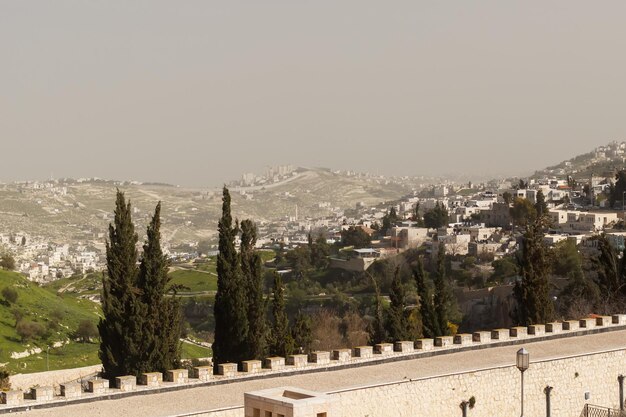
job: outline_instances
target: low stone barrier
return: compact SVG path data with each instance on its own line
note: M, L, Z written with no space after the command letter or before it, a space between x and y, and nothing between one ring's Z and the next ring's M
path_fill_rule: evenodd
M435 338L434 345L438 347L446 347L451 346L455 343L452 342L454 341L453 336L441 336Z
M612 316L612 324L615 325L626 325L626 314L618 314Z
M579 320L579 326L580 328L589 329L594 328L596 325L596 319L594 318L584 318Z
M409 352L413 352L415 349L415 342L411 341L398 341L394 343L394 351L399 352L405 352L403 353Z
M491 339L494 340L501 341L505 340L509 340L510 336L510 332L509 329L505 329L501 328L503 329L495 329L491 331Z
M24 401L24 393L20 390L12 390L0 392L0 397L1 403L10 406L16 406L21 405Z
M350 349L337 349L332 351L332 356L333 360L335 360L339 362L345 362L350 361L352 356L351 351Z
M36 387L32 388L31 392L32 392L33 399L39 401L51 401L54 397L54 391L53 387L49 386L45 386L41 387Z
M69 383L61 384L60 387L61 391L61 395L67 399L79 398L82 394L82 388L81 384L77 382Z
M491 331L477 331L479 332L474 332L472 335L472 340L473 342L482 343L488 342L492 340Z
M360 346L353 348L353 356L356 358L371 358L373 355L373 347L371 346Z
M302 354L298 354L294 355L289 355L286 360L287 364L288 365L293 366L296 368L303 368L307 366L308 364L308 355Z
M465 345L472 344L473 342L473 338L472 334L462 333L454 336L453 343L456 345Z
M195 367L190 370L190 377L194 379L196 379L200 381L205 382L210 380L213 374L213 367L211 366L197 366L199 367Z
M134 391L136 388L136 377L134 376L121 376L115 378L115 387L118 389L123 392Z
M528 335L536 336L540 336L545 335L546 331L546 326L542 324L534 324L536 325L532 325L528 326Z
M415 343L415 349L422 350L432 350L434 347L434 340L432 339L418 339Z
M89 380L88 383L88 391L94 394L103 394L107 392L109 385L109 381L107 380L101 379L97 379L95 380Z
M565 331L574 331L579 329L580 327L580 322L577 320L568 320L562 322L562 329Z
M285 358L281 357L269 357L264 360L263 366L268 369L273 370L281 370L285 368Z
M227 377L233 377L236 375L237 371L237 364L235 363L226 363L222 364L218 364L218 375L224 376Z
M384 355L388 355L393 354L394 351L392 343L379 343L381 344L376 344L374 347L374 352L377 354Z
M596 317L596 326L610 326L612 323L612 317L610 316L598 316L600 317Z
M320 365L329 364L331 360L331 352L325 351L317 351L309 354L308 359L309 362Z
M546 333L553 333L551 334L561 333L563 330L563 323L559 322L550 322L545 325L545 329Z
M528 328L523 326L518 326L510 328L509 332L509 336L512 338L523 338L528 336Z
M262 361L258 360L250 360L246 361L242 361L242 368L243 372L250 373L258 373L262 371Z
M143 373L140 377L139 385L144 385L150 387L157 387L161 385L163 381L163 374L159 372L151 372L149 373Z

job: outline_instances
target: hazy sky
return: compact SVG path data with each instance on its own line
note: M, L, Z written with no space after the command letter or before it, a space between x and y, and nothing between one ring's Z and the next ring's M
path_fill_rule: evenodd
M254 1L129 1L1 0L0 7L0 180L93 176L166 182L192 186L214 186L247 172L262 172L267 165L284 164L319 166L404 175L523 173L555 163L613 140L626 140L626 3L622 1L364 1L316 0Z

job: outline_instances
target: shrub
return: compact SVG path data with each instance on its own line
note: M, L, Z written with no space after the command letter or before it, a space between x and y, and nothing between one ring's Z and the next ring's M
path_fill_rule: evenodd
M88 342L93 338L98 337L98 331L95 324L91 321L87 319L80 321L77 329L75 334L77 338L79 338L83 343Z
M38 338L45 334L45 328L39 323L34 322L25 320L20 320L17 324L16 331L21 338L22 342L24 342Z
M8 287L5 287L2 291L1 293L5 300L10 303L14 304L17 300L18 298L18 294L16 290L12 288Z

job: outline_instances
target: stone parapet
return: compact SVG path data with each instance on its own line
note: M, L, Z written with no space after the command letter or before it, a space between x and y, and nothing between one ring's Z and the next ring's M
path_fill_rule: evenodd
M595 328L596 326L596 319L594 318L584 318L579 320L579 324L580 328L588 329Z
M72 382L70 383L60 384L61 395L67 399L75 398L79 398L82 394L82 387L80 383L76 382Z
M472 334L465 333L462 333L454 335L453 343L459 345L465 345L472 344L473 342L473 338Z
M17 406L23 404L24 400L24 393L20 390L11 390L9 391L4 391L0 392L0 402L5 405L10 406Z
M397 352L402 352L404 353L409 352L413 352L415 349L415 342L411 341L398 341L394 343L394 350Z
M173 370L167 370L165 376L165 381L172 382L178 384L184 384L188 382L188 369L175 369Z
M161 385L163 381L163 374L159 372L152 372L148 373L144 373L140 375L139 382L140 385L144 385L150 387L157 387Z
M264 368L266 368L272 370L281 370L285 368L285 358L281 357L270 357L265 359L263 364Z
M333 360L335 360L339 362L346 362L351 360L352 356L352 354L351 349L336 349L332 351L332 356Z
M43 386L39 387L33 387L31 391L32 393L33 399L39 401L49 401L53 399L54 397L54 391L53 387L49 386Z
M305 354L297 354L293 355L288 355L286 359L287 366L288 365L293 366L296 368L303 368L307 366L308 364L308 356Z
M235 363L225 363L221 364L218 364L218 375L224 376L227 377L233 377L236 375L237 371L237 364Z
M518 326L510 328L509 332L509 336L513 338L523 338L528 336L528 328L524 326Z
M213 367L211 366L199 366L197 367L193 367L190 371L190 377L196 379L200 381L205 382L210 380L213 374Z
M434 339L418 339L415 343L415 349L422 350L432 350L434 347Z
M580 322L577 320L568 320L562 322L562 329L565 331L575 331L579 329L580 327Z
M318 351L314 352L311 352L308 356L308 361L315 364L322 365L329 364L331 359L331 352L325 351Z
M438 347L445 347L452 346L454 341L453 336L439 336L434 339L434 345Z
M612 316L612 323L615 325L626 325L626 314L617 314Z
M373 347L371 346L359 346L353 348L353 356L357 358L369 358L373 357Z
M136 388L136 377L134 376L121 376L115 378L115 387L121 391L126 392L130 391L134 391Z
M532 325L528 325L528 334L534 336L540 336L545 334L546 332L546 326L542 324L536 324Z
M88 391L95 394L103 394L107 392L109 385L109 381L104 379L97 379L93 380L89 380L88 383Z
M500 341L509 340L510 336L510 331L511 330L502 328L500 329L495 329L491 331L491 339L494 340Z
M393 345L392 343L379 343L381 344L376 344L374 347L374 352L377 354L385 355L389 355L393 353L394 352Z
M260 360L250 360L246 361L242 361L242 368L243 372L250 373L258 373L262 371L262 361Z
M474 342L478 342L482 343L491 341L491 331L477 331L479 332L474 332L472 335L472 341Z
M610 326L612 323L612 317L610 316L598 316L600 317L596 317L596 326Z
M546 333L553 333L553 334L557 333L561 333L563 330L563 324L560 322L550 322L545 325L545 329Z

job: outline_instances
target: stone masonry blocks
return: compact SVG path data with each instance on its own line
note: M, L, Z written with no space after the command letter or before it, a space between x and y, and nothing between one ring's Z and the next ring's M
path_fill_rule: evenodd
M250 373L258 373L262 371L262 361L260 360L250 360L246 361L242 361L242 368L243 372Z
M284 369L285 365L285 358L281 357L269 357L264 360L264 367L268 369L275 370L280 370Z
M151 387L157 387L162 385L163 379L163 374L159 372L152 372L148 373L144 373L140 375L140 379L139 383L146 386Z
M626 325L626 314L617 314L612 316L612 321L614 325Z
M561 333L563 329L563 326L561 322L550 322L545 325L545 329L546 333Z
M510 336L510 332L509 329L499 328L501 329L495 329L491 331L491 339L501 341L505 340L509 340Z
M61 392L61 396L62 396L68 399L73 398L79 398L82 394L82 385L78 382L73 382L60 385Z
M528 333L529 335L538 336L543 335L546 333L545 328L546 330L546 326L542 324L536 324L532 325L528 325Z
M373 347L371 346L359 346L353 348L353 355L354 357L363 358L371 358L373 355Z
M352 355L350 354L352 353L350 349L337 349L332 351L332 359L341 362L345 362L350 360Z
M225 363L221 364L218 364L218 375L224 376L227 377L233 377L236 375L237 371L237 364L235 363Z
M115 384L116 388L117 388L124 392L133 391L136 389L136 378L137 377L128 375L129 376L124 376L116 377L115 380Z
M210 380L213 374L213 367L211 366L197 366L199 367L195 367L190 370L190 377L196 379L200 381L205 382Z
M95 394L105 394L108 389L109 385L109 381L105 379L96 379L92 380L88 380L88 391Z
M4 391L0 393L0 397L1 403L10 406L14 406L21 405L24 400L24 393L20 390L11 390L9 391Z
M445 347L452 346L454 341L453 336L440 336L435 338L435 346L440 347Z
M610 316L598 316L600 317L596 317L596 326L610 326L612 323L612 317Z
M596 324L596 319L594 318L582 318L584 319L580 319L579 322L580 328L590 329L591 328L595 328Z
M317 364L330 364L331 352L325 351L318 351L310 353L308 358L309 362Z
M482 342L482 343L491 341L491 331L477 331L479 332L475 332L472 334L472 338L473 342Z
M577 320L568 320L562 322L562 326L563 330L568 331L574 331L579 329L580 325L579 321Z
M518 326L510 328L510 337L521 338L527 337L528 333L528 328L524 326Z
M296 354L294 355L288 355L286 359L287 364L295 367L296 368L303 368L307 366L308 364L308 356L305 354Z
M413 352L415 349L414 342L412 341L396 341L394 345L394 350L397 352Z
M40 387L36 387L32 388L32 391L33 399L39 401L50 401L53 399L54 395L54 390L52 386L42 386Z
M394 350L393 348L393 344L391 343L379 343L381 344L376 344L374 347L374 352L378 354L384 355L388 355L392 354Z
M188 382L188 371L185 369L176 369L172 370L167 370L166 373L166 377L165 375L166 381L167 381L179 384L183 384Z
M473 340L472 334L465 333L461 333L455 335L453 340L454 344L463 345L465 345L472 344Z
M421 350L432 350L434 346L434 340L432 339L418 339L415 343L415 348Z

